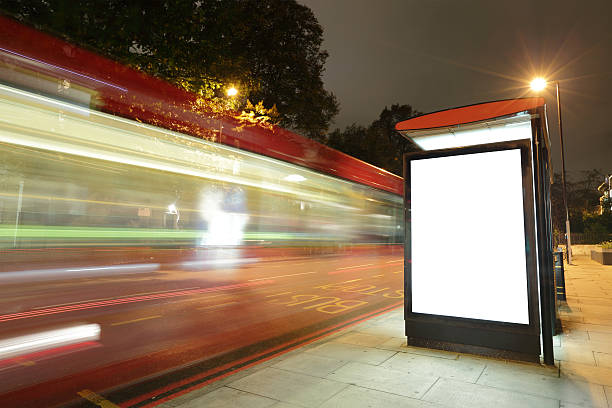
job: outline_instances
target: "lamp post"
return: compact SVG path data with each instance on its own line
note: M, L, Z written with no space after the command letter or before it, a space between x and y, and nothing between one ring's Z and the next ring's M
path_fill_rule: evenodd
M567 200L566 186L565 175L566 177L564 154L564 148L562 126L560 95L559 81L555 80L554 82L556 90L557 110L561 153L562 169L562 191L566 217L566 238L568 262L570 265L572 262L571 237L569 215ZM547 81L542 78L535 78L530 82L531 89L537 92L542 90L547 86Z

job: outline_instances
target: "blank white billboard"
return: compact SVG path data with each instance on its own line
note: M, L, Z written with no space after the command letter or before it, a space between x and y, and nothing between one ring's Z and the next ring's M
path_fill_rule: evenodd
M429 314L524 324L529 324L521 155L519 149L434 158L410 160L410 171L412 275L412 312Z

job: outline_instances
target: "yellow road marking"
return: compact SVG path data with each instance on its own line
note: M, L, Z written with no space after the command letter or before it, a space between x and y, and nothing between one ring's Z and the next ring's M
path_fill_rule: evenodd
M154 316L150 316L132 320L120 322L112 323L111 326L116 326L128 324L137 322L142 321L153 319L161 317L161 315L152 315Z
M377 277L381 277L385 276L382 274L378 274L380 275L374 275L371 277L375 278Z
M256 281L271 279L285 277L295 276L309 274L313 274L317 272L306 272L304 273L300 273L284 275L274 276L270 277L266 277L262 278L254 279L249 280L249 282Z
M239 303L236 301L231 301L233 302L228 302L220 304L213 305L204 307L197 308L197 310L204 310L218 308L228 305L233 304Z
M386 261L386 263L392 263L403 262L403 260L394 260L390 261Z
M362 280L362 278L357 278L359 279L354 279L346 281L340 282L343 283L347 283L354 282Z
M289 294L293 292L290 291L288 292L282 292L277 294L269 295L265 296L266 298L279 296L286 294Z
M105 399L101 396L88 389L84 389L86 390L79 391L77 394L83 398L103 408L119 408L119 406Z
M358 265L350 266L346 267L336 268L336 270L340 270L353 268L369 266L373 266L375 264L364 264L362 265Z
M397 274L404 272L402 271L404 270L399 270L401 271L396 271L392 273Z

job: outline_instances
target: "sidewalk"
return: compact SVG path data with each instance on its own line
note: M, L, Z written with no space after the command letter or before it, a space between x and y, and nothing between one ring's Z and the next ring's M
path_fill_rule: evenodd
M510 362L461 354L406 347L403 325L403 312L400 308L248 369L165 403L161 407L197 408L202 407L251 407L256 408L335 407L358 408L362 407L463 408L504 408L508 407L525 408L612 408L612 266L603 266L579 256L573 266L566 266L567 303L561 315L565 332L554 339L556 367L546 367L533 364Z

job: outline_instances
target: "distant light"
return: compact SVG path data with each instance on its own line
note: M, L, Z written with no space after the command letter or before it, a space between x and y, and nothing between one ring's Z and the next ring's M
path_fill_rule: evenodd
M302 176L297 174L292 174L285 177L284 178L285 181L295 182L299 182L304 181L307 179Z
M175 205L176 204L170 204L168 207L168 213L171 214L177 214L177 209Z
M236 96L238 94L238 90L234 87L233 86L226 90L226 95L230 97Z
M535 91L539 91L543 90L546 86L548 82L543 78L540 77L533 79L530 84L531 89Z

